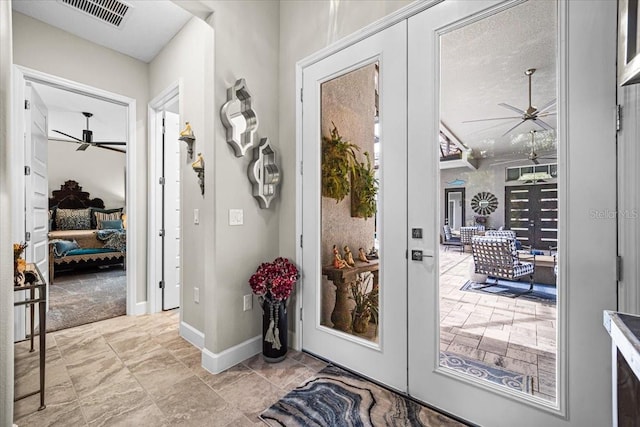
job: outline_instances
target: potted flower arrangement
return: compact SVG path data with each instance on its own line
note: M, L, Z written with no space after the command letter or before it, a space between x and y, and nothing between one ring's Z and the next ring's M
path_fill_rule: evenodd
M260 304L263 310L263 356L267 362L278 362L284 359L287 351L287 331L286 302L292 291L299 276L297 267L286 258L279 257L269 263L262 263L248 281L254 294L258 295Z
M27 243L23 242L24 243L14 243L13 246L14 273L14 286L20 286L24 285L25 279L24 273L26 269L26 260L22 256L26 247L27 247Z
M352 313L352 328L354 332L362 334L366 332L370 321L373 320L374 324L378 325L378 287L372 284L372 276L364 277L359 275L356 280L350 287L351 295L348 297L353 300L355 304Z

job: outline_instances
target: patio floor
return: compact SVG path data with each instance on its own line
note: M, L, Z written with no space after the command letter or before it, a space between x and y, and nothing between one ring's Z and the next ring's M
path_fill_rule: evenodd
M556 303L536 302L521 298L514 298L464 291L459 290L469 278L472 257L470 253L462 253L455 249L447 251L440 247L440 292L441 350L476 360L511 371L530 376L532 380L531 388L533 395L547 400L556 401Z

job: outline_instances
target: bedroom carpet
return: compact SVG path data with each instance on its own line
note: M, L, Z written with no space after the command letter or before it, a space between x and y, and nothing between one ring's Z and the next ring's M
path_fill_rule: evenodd
M459 422L419 404L398 394L376 385L335 366L329 365L323 369L310 380L290 392L261 414L260 418L270 426L285 426L289 427L302 426L350 426L461 426L465 425Z
M126 272L120 265L107 268L92 268L73 273L61 273L57 275L52 286L50 286L49 301L50 309L47 316L47 331L50 332L77 326L119 316L126 315Z

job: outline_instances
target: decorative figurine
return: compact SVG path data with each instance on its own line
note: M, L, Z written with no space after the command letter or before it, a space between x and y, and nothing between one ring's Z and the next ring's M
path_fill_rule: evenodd
M355 266L355 262L351 251L348 246L344 246L344 259L346 263L350 266Z
M367 258L370 259L378 259L378 250L374 247L373 246L368 254L367 253Z
M334 253L333 266L334 268L341 269L349 266L348 265L347 262L341 257L337 247L337 245L333 245L333 255Z
M359 248L359 252L358 256L359 260L368 263L370 263L369 259L367 259L367 256L365 251L363 247Z
M192 139L195 139L190 123L191 122L186 122L185 128L181 131L180 132L180 137L184 137Z

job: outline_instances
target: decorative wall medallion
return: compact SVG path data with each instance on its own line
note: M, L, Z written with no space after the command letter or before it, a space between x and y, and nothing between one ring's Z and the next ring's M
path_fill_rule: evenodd
M221 119L226 129L226 138L228 143L233 147L236 157L240 157L244 156L248 149L254 145L255 139L255 135L258 125L258 118L255 112L252 108L252 98L246 86L245 79L238 79L234 85L227 90L227 101L221 109Z
M480 192L473 196L471 200L471 206L474 212L480 215L488 215L492 213L497 209L498 205L498 200L495 195L489 192Z
M277 196L277 188L280 182L280 171L276 163L276 154L274 150L271 146L268 138L262 138L258 147L253 150L254 159L250 164L248 170L248 176L253 185L253 196L258 200L260 207L264 209L269 208L270 203Z

